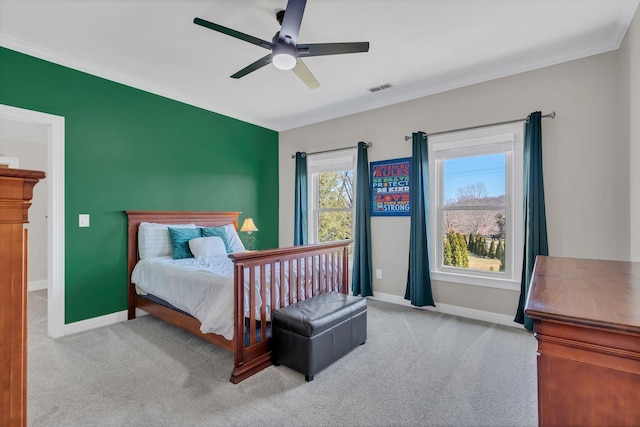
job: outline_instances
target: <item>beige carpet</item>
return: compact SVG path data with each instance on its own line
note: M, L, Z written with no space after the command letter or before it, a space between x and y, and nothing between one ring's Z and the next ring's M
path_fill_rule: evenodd
M46 337L46 291L31 292L29 303L29 337L28 418L30 427L83 426L330 426L537 426L535 338L524 330L465 320L451 316L373 301L369 301L367 342L316 375L314 381L306 383L303 375L283 366L270 367L237 385L228 382L234 355L211 344L149 316L53 340Z

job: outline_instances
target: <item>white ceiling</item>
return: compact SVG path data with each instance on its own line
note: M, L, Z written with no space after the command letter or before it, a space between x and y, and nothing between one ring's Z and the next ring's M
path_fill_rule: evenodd
M287 6L283 0L0 0L0 45L6 47L278 131L292 128L591 55L617 49L638 6L638 0L308 0L299 37L299 43L370 41L370 51L366 53L305 58L305 63L320 83L320 88L311 91L290 71L280 71L270 65L237 80L228 77L268 53L265 49L193 24L193 17L199 17L269 41L279 28L274 12ZM373 94L367 89L390 82L394 87Z

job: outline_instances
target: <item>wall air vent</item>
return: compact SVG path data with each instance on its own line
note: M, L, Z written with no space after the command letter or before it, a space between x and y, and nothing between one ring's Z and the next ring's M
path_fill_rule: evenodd
M369 87L370 92L374 93L391 87L393 86L389 83L387 83L376 87L370 88Z

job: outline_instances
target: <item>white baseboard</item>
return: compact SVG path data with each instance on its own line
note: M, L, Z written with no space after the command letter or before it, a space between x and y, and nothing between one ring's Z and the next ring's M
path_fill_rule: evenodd
M373 299L414 308L418 308L442 313L482 321L488 322L511 327L521 328L523 326L513 321L513 316L458 306L440 303L436 302L436 307L427 306L423 307L416 307L411 305L409 301L400 296L378 292L374 292Z
M503 314L474 309L441 303L437 303L437 307L416 307L411 305L409 301L400 296L378 292L374 292L373 299L381 301L414 308L418 308L442 313L471 319L493 323L511 327L522 328L522 325L515 323L512 316ZM113 324L128 320L128 314L127 309L119 312L109 314L68 324L65 324L64 335L67 335L90 330L96 328ZM136 317L148 315L145 311L136 308Z
M68 335L110 325L128 320L128 313L127 309L122 311L113 313L88 319L71 323L65 325L64 331L64 335ZM136 317L144 316L149 314L139 309L136 309Z
M29 281L28 284L28 292L45 289L48 289L48 280L40 280L38 281Z
M67 324L65 324L64 335L68 335L93 329L113 324L127 320L128 316L127 309L122 311L113 313L88 319Z

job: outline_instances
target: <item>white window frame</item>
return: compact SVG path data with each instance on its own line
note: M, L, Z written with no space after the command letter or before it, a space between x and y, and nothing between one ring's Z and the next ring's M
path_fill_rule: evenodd
M352 216L352 226L351 235L354 236L355 224L355 205L356 185L357 179L356 172L357 150L354 148L325 153L307 155L308 197L309 214L308 217L308 231L309 243L318 243L319 205L319 173L345 170L350 169L353 171L353 184L352 189L353 193Z
M429 243L431 275L432 279L437 280L504 289L516 290L520 288L522 264L523 230L522 224L523 216L523 161L524 123L519 122L433 136L428 138L429 160L429 215L430 239ZM443 266L444 170L444 160L455 158L498 153L506 153L505 194L507 221L505 232L505 272L487 272L447 266Z

